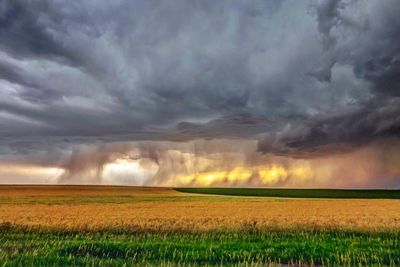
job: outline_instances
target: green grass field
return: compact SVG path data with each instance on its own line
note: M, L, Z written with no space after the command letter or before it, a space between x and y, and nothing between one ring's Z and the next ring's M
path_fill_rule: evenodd
M232 265L259 266L285 264L293 265L302 264L353 266L366 265L390 265L394 266L400 264L400 232L377 232L371 233L330 230L282 229L267 229L260 231L249 228L238 231L196 233L185 232L143 233L131 232L126 229L107 229L99 231L67 231L21 228L3 226L0 230L0 261L2 266L60 266L64 265L107 266L125 266L162 265L167 266L186 265Z
M219 195L242 196L272 197L302 198L345 198L356 199L360 198L371 199L400 199L400 190L355 190L333 189L277 189L255 188L177 188L176 190L180 192L190 193L205 194Z

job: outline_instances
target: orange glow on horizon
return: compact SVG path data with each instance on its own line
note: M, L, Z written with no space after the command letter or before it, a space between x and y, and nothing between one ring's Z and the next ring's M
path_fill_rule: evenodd
M310 166L305 165L286 167L275 164L270 166L244 167L237 167L231 170L198 172L194 174L180 175L174 175L165 181L170 184L185 185L210 186L217 185L243 185L248 184L251 180L256 181L256 184L267 185L275 185L281 182L285 182L289 177L304 181L311 179L315 176Z
M41 166L25 164L20 164L11 163L7 164L0 164L0 176L3 177L6 183L13 183L16 181L19 183L40 183L57 182L58 177L66 171L64 169L56 167L45 166Z

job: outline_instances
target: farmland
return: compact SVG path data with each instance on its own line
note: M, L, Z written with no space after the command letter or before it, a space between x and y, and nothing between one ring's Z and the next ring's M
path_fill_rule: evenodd
M276 189L254 188L177 188L176 190L180 192L204 194L220 195L241 196L275 197L306 198L328 198L365 199L400 199L400 190L387 190L371 189L367 190L363 189L362 190L358 189Z
M400 264L400 199L338 199L282 198L246 196L212 195L183 192L168 188L90 186L0 186L0 262L10 265L82 264L86 265L99 264L113 265L171 264L191 263L196 264L253 264L274 263L359 264Z

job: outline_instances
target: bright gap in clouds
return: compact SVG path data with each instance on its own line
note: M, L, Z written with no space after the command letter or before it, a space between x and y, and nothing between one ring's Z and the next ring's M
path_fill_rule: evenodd
M143 185L148 179L154 175L154 171L152 168L148 169L147 168L143 168L137 160L132 160L125 158L120 158L112 162L105 165L102 174L102 183L107 184L120 184L139 185Z
M17 183L21 184L28 183L28 184L33 183L39 184L44 183L57 183L60 176L64 174L65 170L57 167L39 166L24 164L17 164L10 163L6 164L0 164L0 171L1 183Z

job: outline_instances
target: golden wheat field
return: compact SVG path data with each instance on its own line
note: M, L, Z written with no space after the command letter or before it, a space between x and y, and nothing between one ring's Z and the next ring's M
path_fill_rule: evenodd
M400 229L400 200L348 199L292 199L286 198L214 196L181 193L169 188L123 187L93 186L0 186L0 223L9 223L25 226L35 226L66 229L124 227L140 230L199 230L234 229L242 227L326 227L375 230L373 229Z

